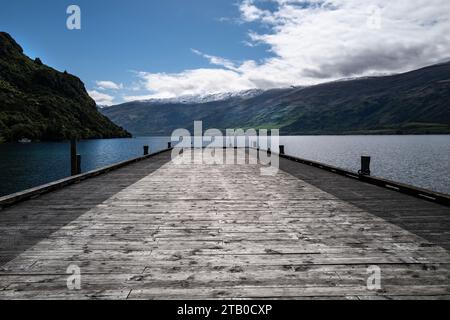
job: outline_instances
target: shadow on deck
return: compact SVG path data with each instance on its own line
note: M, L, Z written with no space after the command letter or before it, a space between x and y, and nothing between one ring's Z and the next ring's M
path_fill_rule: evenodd
M280 159L280 168L284 171L338 198L402 228L444 248L450 252L450 209L442 205L432 203L414 197L366 183L347 177L331 173L322 169L295 162L285 159Z
M163 153L142 161L81 182L21 203L9 208L0 211L0 267L28 249L88 211L94 208L115 194L135 183L158 169L170 160L170 152Z

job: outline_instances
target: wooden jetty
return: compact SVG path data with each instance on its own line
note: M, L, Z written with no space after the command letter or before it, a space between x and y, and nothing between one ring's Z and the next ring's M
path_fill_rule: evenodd
M10 197L0 198L0 253L0 299L327 299L450 299L450 207L363 181L287 157L280 159L280 170L276 176L261 176L259 164L233 165L178 164L171 161L171 153L167 151L68 179ZM381 273L381 288L367 287L371 266L377 266ZM80 272L80 288L68 288L67 283L72 271L68 266L77 266ZM236 157L246 157L248 152L238 148Z

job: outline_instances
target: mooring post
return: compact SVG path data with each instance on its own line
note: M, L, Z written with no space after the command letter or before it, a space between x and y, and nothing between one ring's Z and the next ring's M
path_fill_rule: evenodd
M71 139L70 143L71 155L70 154L71 160L71 175L74 176L78 174L77 161L77 148L76 139Z
M144 145L143 147L144 151L144 156L149 154L149 146L148 145Z
M357 172L361 175L365 175L370 176L371 172L370 167L371 157L369 156L361 156L361 170L360 170Z
M172 147L172 143L170 142L168 142L168 149L171 149Z
M81 158L82 158L80 154L77 154L76 158L77 160L77 174L81 174Z
M284 145L280 145L279 148L279 153L280 155L284 155L285 153L285 146Z
M271 155L271 148L268 148L267 150L267 154L270 155Z

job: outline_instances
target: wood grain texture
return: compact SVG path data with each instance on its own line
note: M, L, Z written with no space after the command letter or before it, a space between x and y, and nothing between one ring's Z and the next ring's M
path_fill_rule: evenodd
M166 153L3 210L0 215L0 252L3 262L0 266L0 299L216 299L229 298L250 299L254 298L271 299L448 299L450 295L450 253L442 247L416 234L412 229L430 229L436 236L447 237L449 229L447 208L391 192L393 201L388 196L390 191L371 186L373 197L366 195L365 201L378 203L379 211L388 214L391 203L395 212L404 212L388 219L356 204L362 200L349 192L346 197L338 197L342 190L353 190L351 184L360 184L360 193L364 194L366 186L358 181L336 179L332 173L316 174L317 178L332 181L339 192L329 192L330 186L319 188L320 182L313 183L315 171L298 163L274 176L260 176L260 165L219 165L177 164L170 162L170 154ZM68 291L66 269L71 263L81 267L81 290ZM381 268L381 290L367 290L367 266L376 265ZM245 157L244 150L237 150L238 157ZM406 222L411 230L398 226Z

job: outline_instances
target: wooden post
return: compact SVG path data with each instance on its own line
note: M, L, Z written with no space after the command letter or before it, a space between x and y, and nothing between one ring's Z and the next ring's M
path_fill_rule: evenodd
M365 175L370 176L371 172L370 167L371 157L369 156L361 156L361 170L358 171L358 174L363 175Z
M76 139L71 139L70 143L71 153L70 158L71 156L71 175L74 176L78 174L77 161L77 148Z
M280 155L284 155L285 153L285 146L284 145L280 145L279 148L279 153Z
M77 154L76 159L77 157L77 174L81 174L81 157L82 159L81 155Z
M149 146L148 145L144 145L143 147L144 151L144 156L149 154Z
M168 142L168 149L171 149L172 147L172 143L170 142Z

